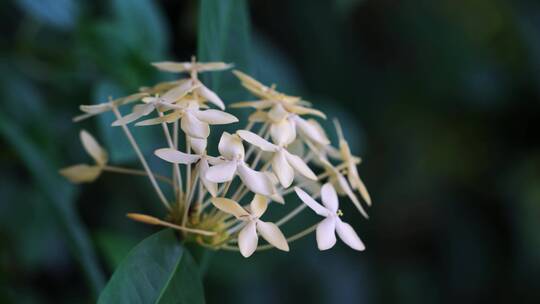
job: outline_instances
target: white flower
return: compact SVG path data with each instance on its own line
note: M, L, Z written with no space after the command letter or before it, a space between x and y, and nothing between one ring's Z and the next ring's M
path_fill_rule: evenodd
M320 215L326 218L319 223L316 229L316 237L319 250L326 250L332 248L336 242L336 232L342 241L352 248L359 251L363 251L366 248L354 230L348 223L343 222L340 218L341 213L338 209L339 205L337 194L331 183L325 183L321 189L322 202L324 206L321 205L300 188L295 187L295 191L301 200L309 207L319 215Z
M208 169L205 177L212 182L219 183L230 181L234 178L235 174L239 176L248 189L256 193L267 196L271 196L275 192L274 187L270 179L264 173L253 170L244 162L245 151L240 138L236 135L231 135L230 133L224 132L221 137L218 147L219 152L224 158L220 163Z
M284 146L272 144L253 132L242 130L237 131L237 133L242 139L259 148L264 151L273 153L272 160L271 158L272 169L278 178L282 186L286 188L290 186L294 179L294 172L295 170L307 178L313 180L317 180L316 176L313 172L304 162L300 157L289 152L287 150Z
M239 205L236 201L225 198L214 198L211 200L215 207L234 216L238 219L246 223L244 227L239 233L238 238L238 243L241 254L245 257L251 256L256 249L258 244L258 233L269 243L279 249L285 251L289 251L289 247L286 239L276 224L259 220L266 210L268 205L268 200L264 197L259 195L255 195L249 206L249 211Z
M204 139L208 137L210 133L210 129L209 125L215 125L228 124L238 122L238 119L234 116L228 113L218 110L212 109L204 110L200 110L197 102L190 102L184 107L180 107L174 110L173 112L163 116L138 122L136 126L143 126L159 124L164 122L171 123L179 119L181 120L181 129L188 135L192 137Z
M93 159L97 165L80 164L74 165L60 170L59 173L73 183L77 183L92 182L98 178L108 161L108 154L90 134L83 129L80 133L80 138L85 150Z
M190 138L193 149L197 154L192 154L186 153L170 148L157 149L153 154L166 161L172 163L190 165L197 162L197 167L199 171L199 177L204 186L214 198L217 194L217 184L207 179L206 175L209 168L209 163L214 164L218 163L218 158L206 155L206 140L202 139Z

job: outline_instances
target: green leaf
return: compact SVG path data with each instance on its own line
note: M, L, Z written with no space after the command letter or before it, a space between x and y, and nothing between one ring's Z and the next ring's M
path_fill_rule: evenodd
M168 42L168 34L164 19L155 2L150 0L113 0L111 3L111 8L116 18L117 26L120 32L122 32L124 37L129 43L133 50L143 54L146 59L153 60L163 60L161 57L167 48Z
M165 229L145 239L131 251L115 272L100 296L98 304L113 303L155 303L163 304L167 303L188 304L205 303L203 288L197 265L189 253L180 243L172 229Z
M58 168L52 164L44 153L40 152L42 149L28 138L19 128L17 124L6 116L0 113L0 133L20 156L35 180L37 185L47 198L56 212L68 236L74 257L78 259L90 283L95 295L97 295L104 285L104 279L102 274L95 254L86 230L80 221L74 209L73 201L75 194L75 188L63 180L57 172Z
M229 63L234 63L235 68L248 73L252 72L251 62L250 41L250 28L249 15L246 0L200 0L198 39L198 61L221 61ZM240 99L246 97L245 92L238 84L238 80L230 73L217 72L204 75L204 80L210 80L210 87L222 97L226 99Z

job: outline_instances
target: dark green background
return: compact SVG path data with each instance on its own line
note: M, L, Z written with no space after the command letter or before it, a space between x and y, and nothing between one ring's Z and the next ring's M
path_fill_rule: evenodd
M392 0L286 1L250 1L251 29L236 14L232 23L241 29L229 37L234 54L245 54L238 65L290 94L300 94L327 113L341 119L354 152L365 159L359 170L373 197L370 221L365 221L344 203L345 219L354 226L368 247L364 253L354 252L340 243L331 252L318 252L313 235L293 244L291 253L268 251L244 260L239 254L194 252L207 268L204 284L209 303L540 303L540 157L538 124L540 120L540 2L536 1L468 0ZM72 188L55 173L62 166L88 160L78 141L79 128L89 129L108 147L116 164L135 165L126 141L105 127L106 118L73 125L70 118L78 113L78 105L117 96L168 78L147 64L157 60L185 60L197 53L198 7L197 1L146 1L3 0L0 9L0 303L90 303L103 282L102 270L107 278L129 249L156 230L127 220L124 215L133 211L163 216L159 203L145 179L105 175L93 184ZM159 133L139 132L148 153L163 143ZM284 229L292 233L318 219L306 213L302 219ZM238 90L238 82L221 82L222 89ZM225 102L232 102L233 92L224 92ZM246 32L252 36L249 44L240 38ZM95 279L88 285L85 273Z

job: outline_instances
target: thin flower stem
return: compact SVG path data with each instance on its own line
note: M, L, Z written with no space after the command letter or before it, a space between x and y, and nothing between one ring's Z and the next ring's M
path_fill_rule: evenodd
M173 167L175 178L178 183L175 187L175 192L176 194L177 192L180 197L183 193L182 184L182 178L181 176L179 164L175 163L174 162ZM170 131L166 123L164 121L162 124L163 131L169 146L172 149L176 148L175 147L174 143L171 136ZM158 111L160 117L163 117L164 114L162 112Z
M122 129L129 141L131 145L138 157L143 167L147 173L148 177L158 196L165 207L170 211L171 207L169 203L165 197L146 161L132 134L128 127L125 125L121 125ZM119 111L116 106L113 106L112 109L117 119L121 119L123 117Z
M104 166L102 169L105 171L115 173L126 174L138 176L148 176L147 172L143 170L141 170L126 168L114 166ZM156 179L169 184L173 186L173 181L167 177L157 174L153 173Z
M178 150L178 139L179 135L178 124L178 120L175 120L173 124L173 141L174 149ZM172 173L174 184L175 196L177 197L177 201L179 200L180 196L179 188L179 184L181 184L181 181L178 181L176 176L175 173L175 167L172 168Z
M192 193L194 189L191 189L191 164L187 164L186 179L186 190L184 202L184 211L182 219L182 226L185 226L185 224L187 220L189 214L190 202L191 193ZM188 137L186 135L186 153L190 154L191 150L191 145Z

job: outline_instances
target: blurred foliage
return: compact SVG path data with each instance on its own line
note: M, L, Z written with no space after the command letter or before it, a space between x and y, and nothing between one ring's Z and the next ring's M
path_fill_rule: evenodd
M55 175L56 168L85 159L77 135L80 128L89 129L108 148L128 143L109 127L110 117L74 124L70 122L79 104L96 103L166 78L147 64L154 60L188 60L192 54L211 59L223 55L265 82L274 83L287 92L301 95L345 123L345 134L354 144L353 149L365 159L359 170L374 198L370 221L364 221L345 205L345 218L355 226L368 247L363 255L341 246L330 252L317 252L313 235L294 244L290 254L273 251L257 254L248 260L229 252L199 253L208 268L204 279L208 303L463 303L540 302L536 279L540 274L540 147L535 127L540 119L540 2L532 0L427 0L250 1L250 12L238 10L236 4L222 6L205 20L198 20L198 11L206 1L140 0L86 1L64 0L10 0L0 2L0 28L0 303L92 303L92 292L80 262L88 258L100 264L95 270L109 275L132 246L156 230L124 219L127 211L161 213L146 179L105 175L97 183L76 188L67 185ZM133 155L122 146L111 152L113 161L134 166ZM197 39L230 46L226 54L197 49ZM138 132L150 152L161 140L157 134ZM244 97L224 92L226 101ZM219 89L230 90L230 83L223 79ZM208 37L197 36L197 30L208 30ZM74 228L90 238L71 235ZM305 225L315 218L305 213ZM84 254L76 254L82 240Z

